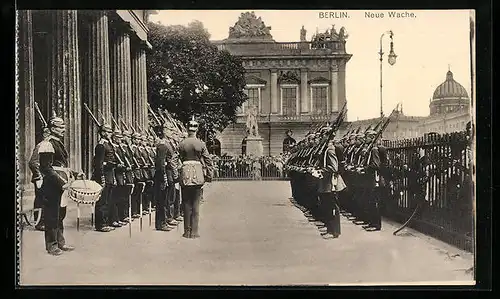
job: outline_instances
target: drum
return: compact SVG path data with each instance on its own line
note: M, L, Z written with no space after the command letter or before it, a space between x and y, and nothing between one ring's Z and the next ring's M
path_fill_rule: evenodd
M103 187L95 181L89 180L74 180L70 185L67 190L69 198L77 203L88 204L94 204L99 200Z

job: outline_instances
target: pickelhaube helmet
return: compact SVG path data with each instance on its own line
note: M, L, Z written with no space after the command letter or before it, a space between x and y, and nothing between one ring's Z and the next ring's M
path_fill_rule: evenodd
M56 115L55 111L52 112L52 116L49 120L49 127L64 128L65 126L64 120Z
M115 126L114 129L113 134L117 137L123 137L122 132L118 126Z

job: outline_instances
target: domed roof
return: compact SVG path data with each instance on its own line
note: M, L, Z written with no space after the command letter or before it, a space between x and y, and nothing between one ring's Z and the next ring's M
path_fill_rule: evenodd
M468 98L468 94L465 88L459 83L453 79L453 73L449 70L446 75L446 80L436 88L433 95L433 99L452 98Z

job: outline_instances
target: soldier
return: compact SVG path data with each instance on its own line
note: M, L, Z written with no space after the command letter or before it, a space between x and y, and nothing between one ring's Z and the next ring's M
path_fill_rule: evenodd
M124 196L123 200L125 200L125 206L123 211L124 213L122 222L128 222L133 220L132 215L128 215L129 209L129 202L128 197L132 194L136 180L134 172L139 168L139 164L134 155L131 146L131 137L132 133L125 128L123 130L123 137L120 143L120 148L126 159L128 161L127 164L130 165L125 172L125 185L121 186Z
M75 176L78 178L83 178L83 173L78 173L68 168L68 162L69 156L62 141L65 131L65 125L64 120L54 115L49 121L50 135L38 146L39 168L42 182L40 186L40 190L43 200L43 212L45 216L45 246L48 253L52 255L59 255L66 251L70 251L75 248L66 244L63 234L64 230L63 221L66 214L66 209L67 199L62 195L67 186L70 176Z
M141 135L138 146L139 152L142 158L145 162L143 173L144 173L144 181L145 185L142 198L142 204L143 210L141 211L143 215L149 214L149 205L153 196L153 177L154 173L151 171L154 167L154 159L152 159L147 149L148 144L148 139L146 135Z
M155 175L154 179L156 208L155 226L156 230L166 231L170 231L174 226L167 222L168 218L170 206L168 202L169 198L167 193L172 191L174 183L178 180L178 173L174 163L174 150L171 145L166 139L165 136L167 132L167 128L157 128L159 138L156 150L155 163Z
M40 144L50 136L50 128L43 128L43 137L42 142L38 143L35 147L29 162L29 167L32 173L32 180L31 180L34 185L35 194L34 205L34 218L39 220L35 227L36 230L43 231L45 230L44 225L44 221L43 206L44 200L40 191L42 183L42 175L40 171L40 168L38 152Z
M199 216L199 211L201 195L201 188L205 182L210 182L212 178L213 168L212 161L204 142L195 137L198 129L198 123L194 120L189 122L188 129L188 137L183 140L179 146L179 154L183 164L182 167L192 167L196 170L201 170L204 177L202 183L199 178L192 177L187 173L182 171L181 181L182 183L182 199L184 207L184 232L183 237L188 238L196 238L200 237L198 232Z
M328 141L328 146L324 154L324 158L319 169L320 175L318 187L318 191L321 203L322 218L326 225L327 231L323 234L323 238L327 239L338 238L340 235L340 213L337 198L336 186L335 182L338 177L338 158L336 155L333 139Z
M127 159L120 145L122 137L122 133L118 127L115 127L110 144L112 145L118 163L115 168L115 177L116 185L113 190L110 205L110 218L111 226L116 227L120 227L125 225L129 222L126 218L127 212L124 211L127 209L128 196L126 182L126 174L130 169L130 165L126 164Z
M99 131L101 138L95 148L92 179L102 185L103 189L100 197L95 206L95 230L101 232L109 232L115 229L111 225L110 212L112 204L112 193L113 189L116 185L115 170L117 163L114 148L110 140L112 133L112 129L110 125L103 122L102 126L99 129Z
M368 223L362 227L369 231L377 231L381 230L381 218L379 206L380 198L380 185L385 186L385 184L381 178L380 173L381 164L379 152L376 138L377 132L369 129L366 133L366 146L363 150L363 155L365 156L358 171L363 173L365 178L363 187L364 191L362 200L365 206L365 212L363 220ZM373 141L373 146L369 150L369 146Z
M140 205L145 187L146 183L145 184L146 179L145 168L148 166L142 155L139 148L141 138L140 134L136 132L132 134L131 142L130 146L131 152L137 165L134 172L134 188L132 196L132 204L131 208L132 214L132 218L136 219L141 217Z

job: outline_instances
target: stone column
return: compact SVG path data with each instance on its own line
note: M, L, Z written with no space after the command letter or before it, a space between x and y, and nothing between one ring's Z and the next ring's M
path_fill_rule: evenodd
M140 51L140 66L141 74L142 98L141 102L142 122L142 126L146 129L147 129L149 124L148 119L148 110L147 106L148 102L147 91L147 73L146 54L146 50L143 46Z
M338 109L341 109L346 101L346 96L345 73L346 75L345 69L346 65L346 61L342 61L339 63L338 80L338 86L337 84L338 92Z
M147 130L148 125L147 118L147 85L146 62L146 53L142 42L137 41L137 45L133 46L132 61L132 102L133 109L132 118L142 129Z
M69 167L77 171L81 170L81 123L82 107L80 91L80 73L77 28L77 10L56 10L50 12L52 19L52 30L51 34L52 50L50 58L50 77L49 94L51 98L51 108L57 115L65 120L66 126L66 131L64 139L64 143L70 157L69 162Z
M278 77L277 70L272 68L271 73L271 113L275 114L279 112L279 108L278 91Z
M330 68L330 81L331 79L330 88L330 111L333 112L337 112L339 108L338 105L338 66L333 64Z
M81 22L82 52L82 94L83 102L86 103L95 116L101 121L100 113L105 117L108 122L111 122L110 79L110 58L108 29L108 17L105 11L83 11L81 17ZM84 159L84 165L87 174L89 175L92 168L92 159L94 151L98 138L98 128L91 118L87 111L83 111L83 129L82 140L86 153Z
M114 28L110 32L111 47L110 52L111 84L111 110L116 120L122 119L130 125L135 125L132 120L132 83L131 60L131 56L129 28L122 26L126 28Z
M20 10L17 12L18 26L17 62L18 67L17 71L18 77L17 103L19 111L19 145L18 156L20 164L20 175L19 179L24 191L30 182L31 171L29 170L28 163L35 145L35 121L34 98L33 58L32 19L32 12L29 10Z
M300 109L300 113L307 113L310 111L309 104L310 102L308 90L308 82L307 84L308 78L308 70L306 69L301 69L300 77L301 81L301 88L300 86L301 94L300 98L301 100Z

